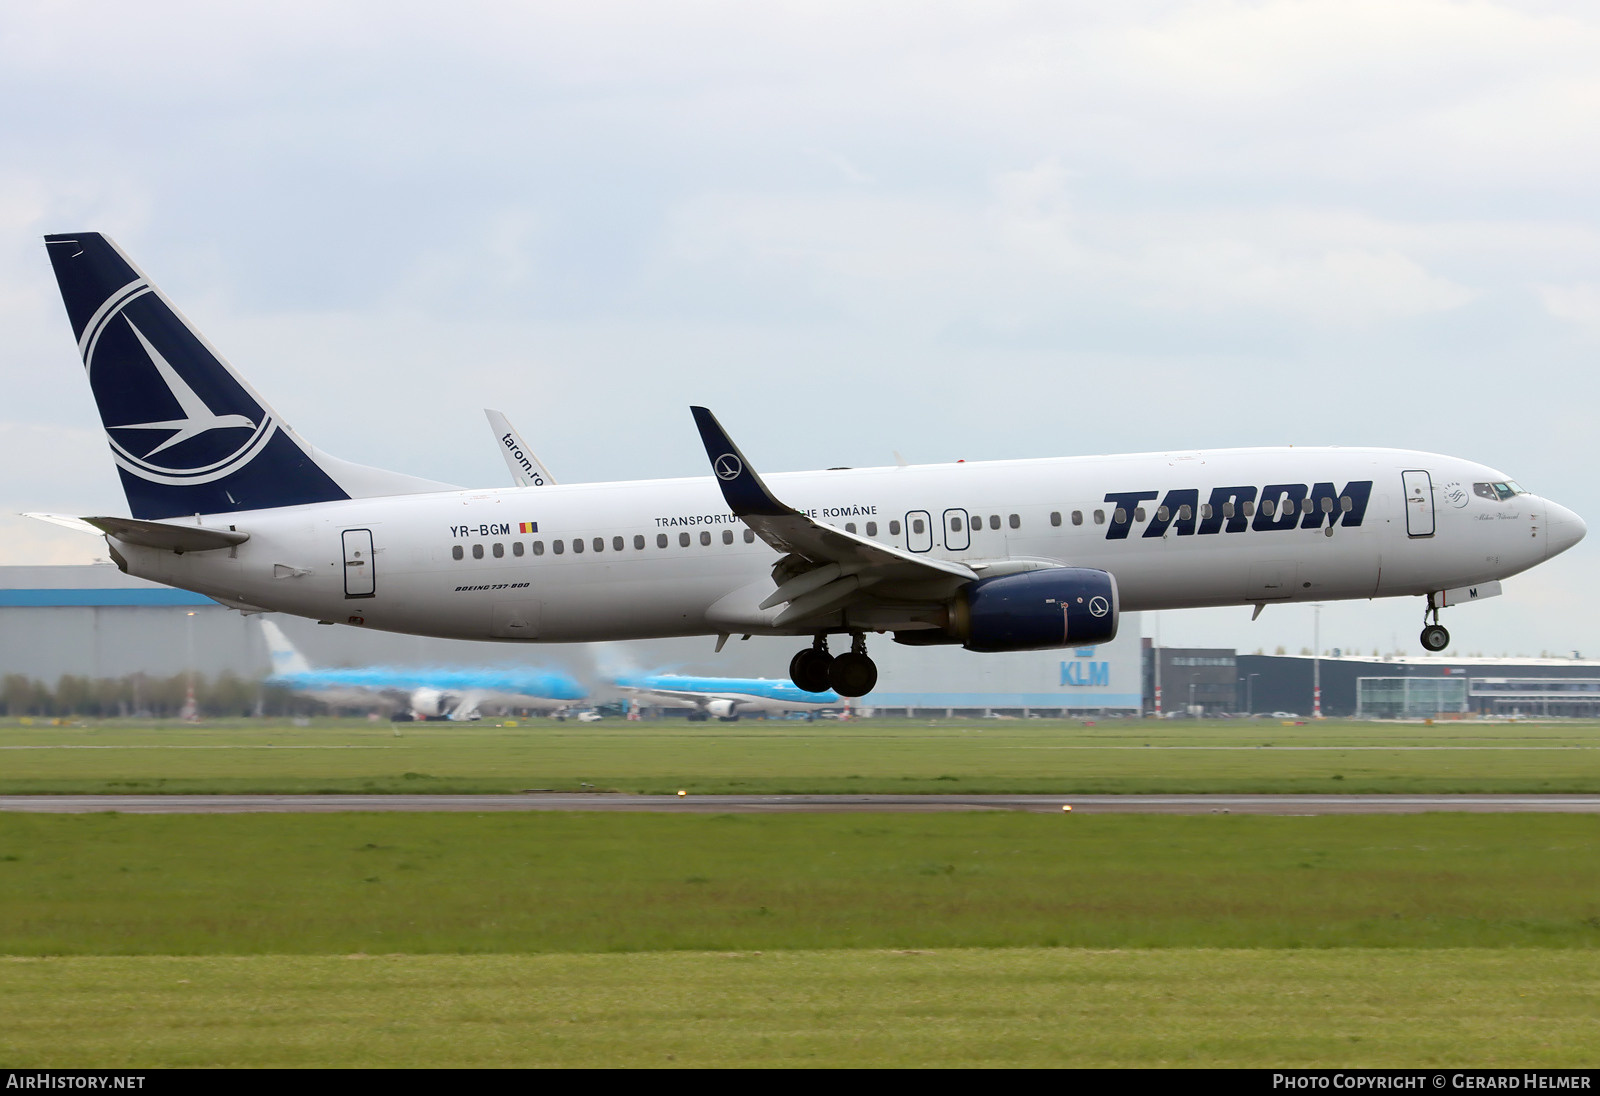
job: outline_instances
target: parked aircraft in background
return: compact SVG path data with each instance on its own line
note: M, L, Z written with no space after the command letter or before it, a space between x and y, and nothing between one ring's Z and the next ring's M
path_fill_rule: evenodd
M314 669L274 622L264 619L260 622L274 670L267 683L282 685L301 695L337 707L378 707L417 719L469 720L479 718L483 708L500 711L563 711L585 698L584 688L564 672L548 670L382 667Z
M813 712L844 705L844 699L832 691L806 692L790 682L761 678L731 678L636 673L614 675L611 680L614 686L630 696L640 706L691 708L689 719L702 721L714 716L729 722L751 713L786 714L792 712Z
M908 645L955 644L980 652L1059 648L1110 641L1123 611L1384 597L1425 596L1423 647L1447 647L1440 608L1499 594L1501 581L1577 544L1587 529L1577 514L1523 489L1500 471L1458 458L1404 450L1283 447L831 470L761 476L706 408L692 408L713 477L471 491L338 460L309 445L241 379L114 244L96 232L46 236L47 248L133 516L63 519L105 534L112 559L127 573L205 594L240 610L287 612L331 623L453 638L566 643L695 634L809 636L790 664L790 677L802 690L863 696L878 679L865 637L886 632ZM832 635L848 636L848 653L829 653Z

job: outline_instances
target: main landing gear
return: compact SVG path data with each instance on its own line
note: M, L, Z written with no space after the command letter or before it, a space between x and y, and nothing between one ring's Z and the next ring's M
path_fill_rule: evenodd
M1433 605L1433 599L1430 594L1428 607L1425 611L1425 625L1420 636L1421 645L1430 652L1437 652L1445 649L1450 644L1450 634L1438 621L1438 608ZM1432 618L1432 624L1426 623L1430 614Z
M797 687L807 692L820 693L831 688L845 698L854 698L870 693L877 683L878 672L875 664L867 653L863 634L855 631L852 635L851 652L835 657L828 652L826 635L819 633L810 648L803 649L792 658L789 669L791 679Z

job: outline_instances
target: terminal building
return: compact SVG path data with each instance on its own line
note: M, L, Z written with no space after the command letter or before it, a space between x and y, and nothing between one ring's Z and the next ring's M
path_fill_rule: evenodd
M0 567L0 679L16 674L53 688L64 675L99 680L141 675L160 678L189 673L258 682L270 672L265 643L256 620L199 595L126 576L109 563L89 566ZM907 647L887 635L868 637L880 671L878 690L852 704L859 714L878 712L934 717L949 715L1139 715L1142 701L1139 620L1124 615L1117 640L1091 648L979 655L956 647ZM588 686L592 703L614 699L605 682L612 672L632 670L739 677L786 678L789 660L804 640L772 637L732 638L718 654L712 636L597 644L530 644L456 641L372 631L274 614L272 618L314 666L481 667L537 666L562 669Z
M1600 716L1600 660L1572 658L1456 658L1441 656L1333 656L1238 654L1232 649L1155 648L1145 640L1145 712L1157 711L1157 664L1160 668L1160 711L1207 717L1281 712L1309 718L1314 713L1319 682L1322 715L1350 718L1425 718L1437 716Z

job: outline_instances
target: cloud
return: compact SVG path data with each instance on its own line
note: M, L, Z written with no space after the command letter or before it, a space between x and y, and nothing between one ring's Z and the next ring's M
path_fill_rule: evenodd
M1552 316L1580 327L1590 337L1600 336L1600 283L1587 282L1567 285L1541 285L1536 288L1545 309Z

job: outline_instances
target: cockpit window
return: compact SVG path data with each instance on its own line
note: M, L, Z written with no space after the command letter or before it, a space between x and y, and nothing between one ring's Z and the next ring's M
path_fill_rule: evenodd
M1519 494L1526 493L1519 485L1512 481L1494 483L1478 482L1473 485L1474 492L1477 496L1492 500L1501 501L1509 499Z

